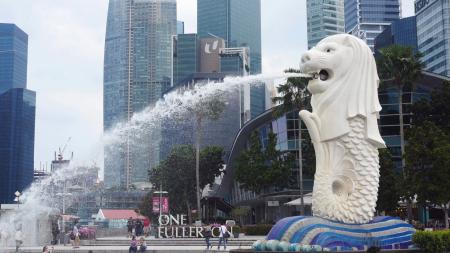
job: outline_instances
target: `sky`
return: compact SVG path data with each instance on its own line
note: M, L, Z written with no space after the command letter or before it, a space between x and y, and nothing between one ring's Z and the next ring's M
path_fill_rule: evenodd
M28 88L37 92L35 143L35 169L49 167L55 152L70 139L66 149L66 157L74 151L74 158L82 163L103 165L102 155L103 81L103 56L108 0L0 0L0 23L15 23L29 35L28 48ZM261 16L262 36L262 61L263 73L276 74L290 67L298 67L300 56L307 48L306 25L306 0L261 0L262 4ZM185 33L196 33L196 0L177 0L177 19L185 22ZM414 15L413 0L402 0L402 17Z

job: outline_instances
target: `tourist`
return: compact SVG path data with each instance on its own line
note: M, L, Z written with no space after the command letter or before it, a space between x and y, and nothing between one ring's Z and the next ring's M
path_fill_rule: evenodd
M205 230L203 234L205 239L205 241L207 248L206 248L207 250L211 248L211 245L210 240L212 236L212 232L210 227L206 225Z
M230 232L226 229L228 228L223 224L221 226L220 224L219 230L220 234L219 235L219 239L218 250L220 250L220 247L223 241L224 249L225 251L226 249L227 244L227 240L230 236Z
M133 234L132 239L130 243L129 252L130 253L137 253L137 243L136 238Z
M18 252L20 247L21 246L23 242L23 238L21 228L19 227L16 232L15 235L16 248L16 252Z
M72 231L73 235L73 248L79 248L80 244L80 235L77 225L77 223L75 223L75 224Z
M57 220L53 219L52 222L52 226L51 230L52 236L52 240L51 244L54 245L56 245L58 240L58 236L60 232L60 230L58 226Z
M130 237L132 237L133 225L133 221L132 217L130 217L127 222L127 225L128 237L132 238Z
M137 219L135 228L136 230L136 236L141 236L143 232L143 224L141 220L139 219Z
M150 220L147 218L145 218L144 221L143 226L144 224L144 236L149 236L150 232Z
M139 252L145 252L147 248L147 247L144 237L141 237L139 243Z
M53 246L50 250L49 248L46 244L43 248L43 251L41 252L46 253L53 253Z

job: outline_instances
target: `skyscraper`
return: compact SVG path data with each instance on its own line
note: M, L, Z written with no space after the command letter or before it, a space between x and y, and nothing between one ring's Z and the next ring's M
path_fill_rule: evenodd
M344 0L332 0L328 1L318 0L307 0L307 22L308 48L311 48L317 44L320 40L327 36L331 35L345 32L344 19Z
M250 69L250 74L257 74L261 73L261 5L260 0L197 0L197 31L200 38L211 37L219 37L225 39L226 47L249 47L251 60Z
M261 4L260 0L197 0L197 31L200 38L216 37L224 38L227 48L231 48L248 47L250 60L250 74L261 74ZM263 85L259 86L252 86L250 94L251 96L251 115L255 116L265 112L265 90Z
M416 20L416 16L413 16L401 19L395 21L389 26L379 35L376 38L374 42L375 53L379 53L376 51L382 48L390 46L390 45L395 44L410 47L417 51L417 37Z
M176 5L176 0L110 0L109 5L106 31L104 65L104 130L109 131L116 123L129 121L135 113L140 111L157 101L170 86L172 73L172 36L177 34ZM127 189L133 182L147 181L147 170L158 163L158 152L150 147L150 136L158 135L157 130L140 139L141 143L131 143L129 136L120 147L105 147L105 182L107 186L119 186Z
M374 40L382 31L394 21L400 19L400 4L399 0L344 0L345 18L345 32L352 34L366 41L370 48L374 51Z
M442 75L450 76L450 0L415 0L415 7L417 23L417 31L418 49L423 55L422 59L425 65L425 70Z
M27 71L27 57L28 35L14 24L0 24L0 203L13 203L16 191L21 192L30 185L33 179L34 155L35 117L35 92L26 89Z

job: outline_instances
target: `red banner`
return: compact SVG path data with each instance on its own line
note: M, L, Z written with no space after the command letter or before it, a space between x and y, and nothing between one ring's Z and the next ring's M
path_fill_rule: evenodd
M161 213L169 213L169 202L168 197L153 197L152 201L153 209L153 213L160 213L160 206L161 206L162 211ZM161 204L160 204L160 200L161 200Z

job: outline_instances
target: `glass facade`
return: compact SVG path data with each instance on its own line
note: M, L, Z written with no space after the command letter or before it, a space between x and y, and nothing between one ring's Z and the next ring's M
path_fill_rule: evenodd
M400 4L399 0L344 0L345 16L345 32L350 33L366 41L370 48L374 51L374 39L387 27L394 21L400 19Z
M405 18L395 21L389 26L379 35L376 37L374 47L375 45L375 54L380 49L395 44L399 45L406 46L413 48L416 53L417 49L417 40L416 17L414 16Z
M197 0L197 31L200 38L211 37L211 36L224 38L226 42L226 47L249 47L251 59L250 70L250 74L257 74L261 73L261 5L260 0Z
M417 22L418 49L423 55L422 59L425 65L426 70L437 74L450 76L450 0L416 0L415 3Z
M21 88L14 88L0 94L0 190L0 203L13 203L15 197L14 193L17 191L21 192L31 184L33 179L34 157L35 118L35 92Z
M27 55L28 35L14 24L0 23L0 94L12 88L26 88L27 76Z
M116 123L129 121L134 113L140 111L160 99L165 91L170 87L172 76L172 36L177 34L176 5L176 0L110 0L109 5L106 32L104 62L104 130L108 132ZM157 143L150 138L158 138L159 134L156 129L146 137L140 139L140 143L135 143L131 148L129 139L120 147L105 147L105 182L108 187L115 186L127 188L134 182L147 181L147 170L158 163L158 147L149 147L150 143Z
M331 35L345 32L344 21L344 0L307 0L307 21L308 43L308 48L312 48L314 46L322 39L327 36Z
M198 71L198 39L197 34L180 34L175 38L175 42L174 67L174 87L185 81L190 76Z

